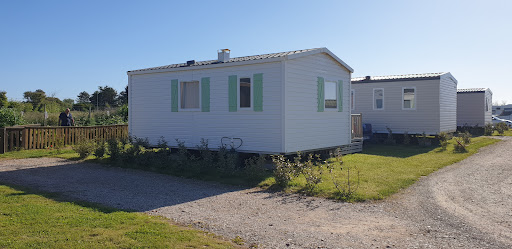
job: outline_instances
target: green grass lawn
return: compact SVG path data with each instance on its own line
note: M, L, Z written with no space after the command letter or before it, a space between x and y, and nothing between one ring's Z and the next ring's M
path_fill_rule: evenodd
M11 159L35 158L48 157L56 157L69 159L73 159L78 158L79 155L75 152L70 148L65 148L60 150L50 149L25 150L7 152L4 154L0 154L0 160Z
M493 132L493 136L512 136L512 129L508 129L510 130L505 131L503 135L501 135L496 131Z
M357 179L355 167L359 168L359 187L351 197L344 199L350 201L378 200L389 196L409 186L418 180L421 176L425 176L441 168L462 160L476 152L480 148L494 143L500 140L489 138L479 137L472 139L472 143L467 147L468 153L454 153L453 148L454 140L451 140L447 150L444 151L440 148L433 147L423 148L416 145L407 146L401 145L365 145L362 153L347 155L343 157L343 171L336 167L337 180L342 183L346 183L347 173L347 168L351 168L351 179ZM323 168L322 181L311 194L317 196L329 198L338 198L339 196L328 171L324 166ZM289 185L283 190L293 193L299 193L305 190L306 181L303 175L293 179ZM274 178L270 178L259 185L266 187L272 186L275 182Z
M56 196L38 193L27 190L17 189L0 184L0 248L236 248L237 246L205 232L171 224L169 220L161 217L123 211L100 207L85 203L75 203L63 201Z

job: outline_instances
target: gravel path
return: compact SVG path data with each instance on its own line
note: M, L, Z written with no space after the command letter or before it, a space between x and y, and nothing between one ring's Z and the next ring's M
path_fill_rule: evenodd
M0 161L0 182L26 186L50 192L58 192L72 198L164 216L183 224L192 224L197 227L230 238L240 236L250 244L255 242L262 248L459 248L512 248L512 137L498 143L484 148L478 153L463 161L447 167L419 180L416 184L384 201L351 204L335 202L323 199L284 194L263 192L258 189L245 189L208 182L204 182L141 171L108 167L86 163L79 163L53 158Z

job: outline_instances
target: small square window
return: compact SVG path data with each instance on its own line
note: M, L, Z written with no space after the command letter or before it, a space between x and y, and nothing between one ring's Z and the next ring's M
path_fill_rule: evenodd
M403 88L403 93L402 91L403 97L402 95L403 103L403 109L414 109L416 108L415 101L415 88Z
M337 108L337 93L336 95L337 86L336 82L325 82L324 94L325 98L325 108Z
M185 82L180 82L180 105L181 109L198 109L200 104L200 102L199 81L189 81Z

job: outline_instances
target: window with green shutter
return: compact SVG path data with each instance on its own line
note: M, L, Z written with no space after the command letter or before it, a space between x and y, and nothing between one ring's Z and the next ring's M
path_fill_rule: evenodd
M230 75L228 78L228 98L229 112L236 112L238 107L237 100L238 102L237 91L237 82L238 80L237 75Z
M171 111L174 112L178 112L178 80L176 79L172 80L171 81Z
M338 82L338 91L337 95L338 99L337 101L338 107L338 111L341 112L343 111L343 82L344 81L340 80Z
M318 112L323 112L324 110L325 101L324 98L324 78L322 77L318 77L317 80L317 89L318 97L317 95L318 105Z
M210 79L209 77L205 77L201 79L201 111L204 112L210 112Z
M263 111L263 73L253 74L253 79L254 83L253 85L254 105L254 111L261 112Z

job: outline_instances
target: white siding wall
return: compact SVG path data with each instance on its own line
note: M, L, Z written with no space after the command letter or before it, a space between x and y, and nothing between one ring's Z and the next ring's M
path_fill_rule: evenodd
M434 80L401 81L391 82L353 83L351 88L355 90L355 108L351 113L362 113L363 123L367 123L371 124L374 132L381 133L387 133L386 127L388 127L395 133L400 134L406 132L410 134L420 134L424 132L428 134L434 134L439 133L440 124L439 87L439 80ZM402 110L402 87L415 87L416 110ZM384 110L373 110L373 88L384 88Z
M348 144L351 142L350 112L350 80L351 76L350 72L335 61L329 56L325 54L318 54L316 55L303 57L291 60L285 62L285 75L286 81L284 97L285 101L285 152L289 152L304 151L314 149L332 147ZM323 112L317 112L317 77L324 77L325 81L334 81L343 80L343 112L338 112L338 110L326 110Z
M455 79L449 73L441 76L440 83L440 92L439 96L440 106L440 132L455 132L457 127L457 83Z
M472 92L467 93L457 93L457 126L481 126L485 125L485 113L486 115L485 106L485 92Z
M238 150L243 151L266 152L281 152L282 147L281 100L281 62L236 66L211 69L194 70L136 75L131 75L130 86L130 128L132 135L143 138L147 137L152 144L156 144L159 138L163 136L171 146L176 146L175 138L184 141L187 147L194 147L199 144L201 138L208 139L211 148L218 148L222 137L237 137L243 139L243 146ZM263 73L263 112L246 111L228 112L228 75L251 76L256 73ZM200 81L202 77L210 77L210 112L188 112L184 111L176 112L171 112L171 80L176 79L180 81L187 80L196 80Z

